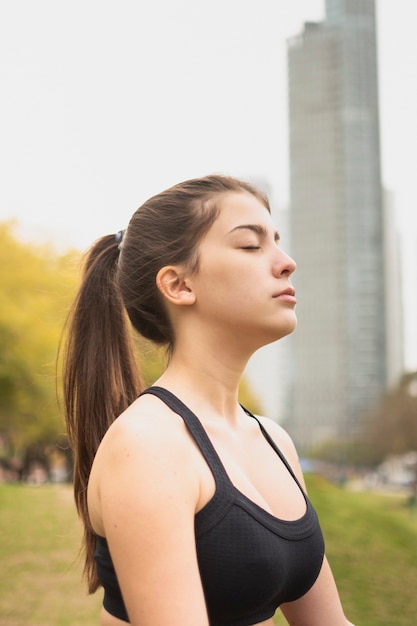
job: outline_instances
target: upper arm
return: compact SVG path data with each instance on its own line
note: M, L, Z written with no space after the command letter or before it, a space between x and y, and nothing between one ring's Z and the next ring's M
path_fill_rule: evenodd
M138 428L125 433L122 428L108 447L106 462L101 464L102 471L99 483L100 512L102 522L131 624L143 626L158 624L169 624L173 626L208 626L208 621L197 561L194 532L194 518L196 502L198 495L198 481L187 465L187 460L169 436L160 432Z

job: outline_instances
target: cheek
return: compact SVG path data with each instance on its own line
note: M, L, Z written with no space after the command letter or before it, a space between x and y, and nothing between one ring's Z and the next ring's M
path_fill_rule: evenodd
M248 299L253 294L256 289L256 285L249 279L248 272L240 271L236 268L228 267L226 271L224 267L210 277L210 282L215 295L217 293L217 300L221 302L225 301L230 304L234 303L238 305Z
M198 289L197 298L212 310L226 308L230 311L235 311L237 315L241 312L247 311L251 304L255 307L258 300L258 306L262 305L265 292L265 279L268 269L255 262L255 257L237 258L234 250L232 254L223 253L219 254L218 250L211 250L206 255L198 271L196 288Z
M251 286L247 280L247 276L236 268L229 266L213 264L202 271L199 277L198 290L197 297L204 306L209 309L214 313L222 311L226 313L226 309L230 314L239 316L247 306L253 292L253 285Z

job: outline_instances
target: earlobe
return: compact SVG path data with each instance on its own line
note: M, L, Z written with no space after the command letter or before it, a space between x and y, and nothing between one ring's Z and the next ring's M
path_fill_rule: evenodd
M160 269L156 278L157 286L162 295L171 303L177 305L190 305L195 303L195 295L189 285L180 268L173 266L166 266Z

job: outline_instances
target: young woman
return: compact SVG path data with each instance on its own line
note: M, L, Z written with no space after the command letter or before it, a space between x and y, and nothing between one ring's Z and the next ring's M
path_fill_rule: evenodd
M229 177L215 175L183 182L150 199L134 213L125 233L101 238L88 254L83 281L72 311L65 360L64 387L68 430L75 460L75 498L85 529L85 569L91 593L101 584L105 592L100 626L224 626L273 625L273 615L279 606L290 624L305 626L343 626L347 623L324 551L324 542L314 510L307 497L296 452L289 436L273 421L251 415L238 403L238 385L245 366L255 350L292 332L296 325L294 289L290 280L296 264L280 247L266 197L252 185ZM133 355L128 317L137 333L169 348L169 364L153 387L144 391Z

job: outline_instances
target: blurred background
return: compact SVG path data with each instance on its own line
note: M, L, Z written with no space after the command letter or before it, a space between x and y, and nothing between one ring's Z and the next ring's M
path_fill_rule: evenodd
M65 502L71 517L71 497L61 497L71 479L71 460L55 387L56 354L62 327L78 283L81 254L97 237L125 228L133 211L149 196L181 180L218 171L251 180L268 193L283 246L297 261L296 275L298 328L293 335L256 353L248 365L241 392L242 402L282 423L295 439L306 471L354 494L378 497L364 516L384 526L385 513L393 516L385 531L416 547L417 395L417 189L415 182L417 86L415 22L417 7L407 0L257 0L186 0L57 2L26 0L0 3L0 483L0 522L6 530L37 514L31 492L9 491L20 486L63 487L46 508ZM400 621L378 613L382 597L358 607L349 581L345 593L359 614L370 611L364 624L415 624L416 602ZM0 624L71 624L78 620L40 617L18 617L12 594L0 606ZM330 515L332 492L313 482L313 488L330 530L346 523ZM163 356L144 343L142 363L150 384L163 365ZM394 554L403 572L415 567L416 549L403 558L397 545ZM12 572L18 544L2 535L3 548ZM351 524L356 520L357 501L350 502ZM375 555L390 551L381 537ZM60 521L63 527L77 522L70 517ZM78 530L74 525L73 545L78 543ZM40 507L38 529L45 523Z

